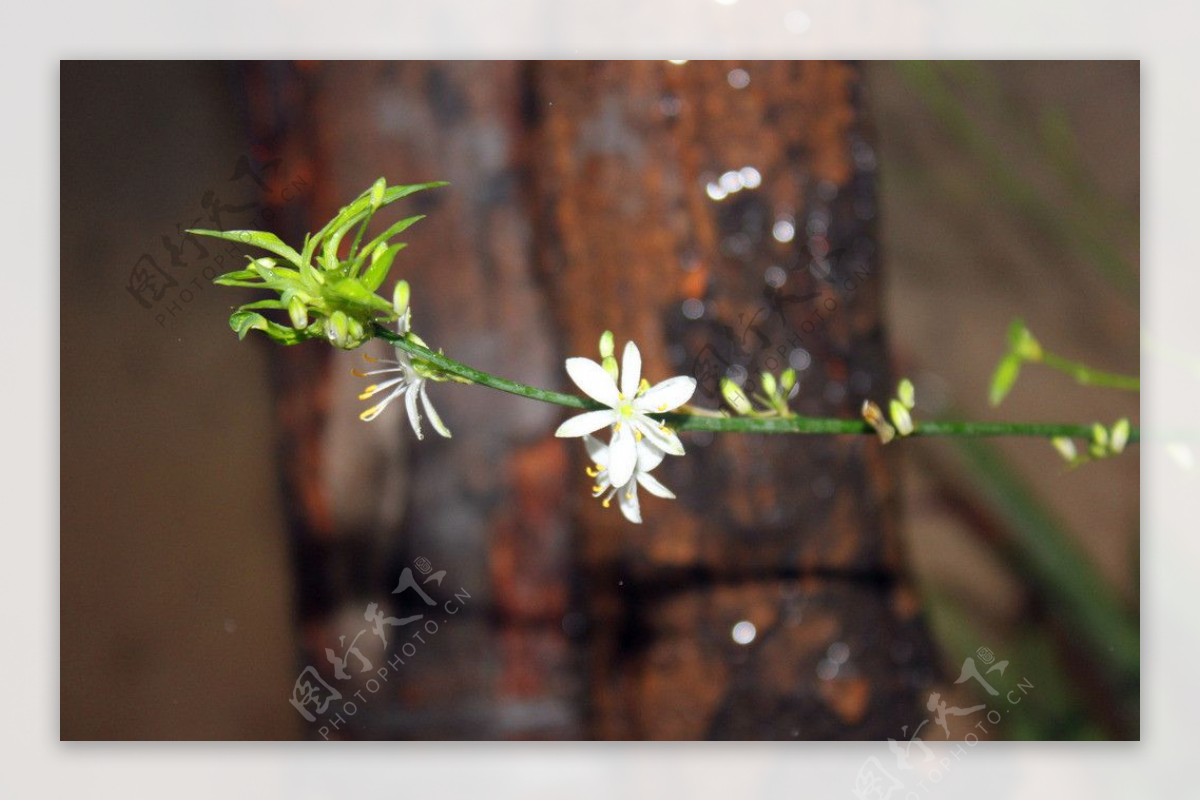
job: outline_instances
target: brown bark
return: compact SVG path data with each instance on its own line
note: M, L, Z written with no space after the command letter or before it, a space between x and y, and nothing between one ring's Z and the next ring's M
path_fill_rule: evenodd
M297 499L299 543L323 542L320 559L362 565L330 590L319 560L300 561L309 585L325 582L324 605L303 604L311 662L337 633L339 610L388 595L395 570L423 555L473 594L472 604L404 675L398 690L349 731L359 737L884 738L917 718L916 695L930 681L931 655L914 596L900 578L894 474L877 444L864 438L689 436L687 457L669 460L659 471L678 501L644 500L646 525L635 526L587 499L581 447L551 437L562 410L476 388L433 387L434 400L456 436L397 451L410 436L398 407L371 426L359 425L347 358L303 355L284 362L281 396L287 486ZM380 175L402 183L446 178L452 187L415 196L408 207L430 215L411 231L399 268L414 287L415 326L426 340L464 362L535 385L564 387L563 356L593 355L602 329L639 343L651 381L694 371L702 383L696 401L713 405L718 372L806 365L795 407L804 413L852 416L865 396L884 397L892 388L884 346L874 232L874 175L855 67L836 63L473 63L323 64L297 74L276 95L304 97L304 116L281 129L272 147L304 151L319 185L311 228ZM743 166L757 169L762 183L714 202L705 187ZM730 631L743 620L757 627L754 641L738 645Z

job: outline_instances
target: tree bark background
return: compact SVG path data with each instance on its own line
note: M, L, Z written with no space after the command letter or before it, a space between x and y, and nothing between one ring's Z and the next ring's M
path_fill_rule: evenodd
M437 386L430 392L455 438L413 444L402 412L393 409L369 426L357 421L359 382L347 374L356 358L313 345L279 350L277 382L283 478L291 503L305 664L317 665L367 601L386 602L400 569L423 555L473 598L389 688L337 733L349 737L691 739L883 738L922 718L917 698L934 681L933 654L900 558L895 472L876 441L860 438L687 435L687 457L668 460L659 473L678 501L645 500L645 525L635 526L588 498L582 447L552 438L562 410L475 387ZM879 301L881 269L875 242L875 165L856 66L821 62L616 62L249 65L244 69L248 115L260 157L289 152L313 177L312 214L289 235L315 228L380 175L399 183L446 179L452 186L415 196L406 207L430 216L412 229L397 269L414 287L415 327L427 341L469 364L536 385L564 388L563 357L593 354L603 329L639 343L650 381L692 372L702 383L695 401L715 406L717 376L742 377L794 365L802 374L795 410L852 417L865 397L886 398L892 389ZM754 624L755 637L743 645L730 635L739 621ZM759 177L737 187L725 174Z

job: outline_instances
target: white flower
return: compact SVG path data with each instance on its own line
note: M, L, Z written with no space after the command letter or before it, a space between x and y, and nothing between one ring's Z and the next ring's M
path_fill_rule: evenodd
M637 494L637 488L639 484L652 494L663 498L674 499L675 495L648 472L662 463L665 453L647 440L638 441L636 448L637 453L633 476L623 485L614 486L610 479L609 465L610 447L588 434L583 436L583 442L595 466L587 468L587 474L595 479L592 489L593 497L603 497L602 505L608 507L616 494L621 512L630 521L638 524L642 522Z
M443 422L430 401L427 392L428 379L415 368L406 352L396 348L396 360L380 360L365 354L364 358L369 362L387 365L378 369L367 371L353 370L354 374L359 377L377 375L394 374L394 377L366 387L359 396L359 400L365 400L385 391L391 390L384 399L360 414L360 419L368 422L375 419L396 398L404 395L409 420L418 439L423 439L420 412L417 405L418 397L435 430L444 437L451 438L451 433ZM401 319L398 327L401 334L407 333L409 317L406 313Z
M568 419L556 431L557 437L580 437L611 425L613 432L607 466L613 486L624 487L634 475L638 457L638 445L644 438L666 454L683 455L685 450L677 435L664 424L647 415L665 413L686 403L694 393L697 381L693 378L684 376L672 377L651 387L645 387L641 377L641 356L635 344L629 341L624 351L620 377L620 389L612 376L597 362L581 357L567 358L566 371L583 392L599 403L611 408L587 412Z

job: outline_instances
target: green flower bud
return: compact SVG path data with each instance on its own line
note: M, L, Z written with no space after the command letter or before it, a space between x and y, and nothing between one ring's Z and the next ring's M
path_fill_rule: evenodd
M769 398L774 398L777 390L777 385L775 377L769 372L764 371L761 376L761 385L765 395Z
M343 348L353 347L348 344L350 340L349 319L345 313L339 310L334 312L330 315L326 325L326 334L331 344L336 347Z
M395 286L393 294L393 308L397 316L403 318L408 310L409 306L411 291L408 282L404 280L399 280Z
M901 436L907 436L911 434L915 428L907 407L900 400L894 399L889 403L889 410L892 421Z
M743 415L751 414L753 410L752 406L742 389L734 381L727 377L723 377L720 382L720 387L723 397L728 405L738 414Z
M293 327L299 330L306 328L309 323L307 306L301 298L293 295L288 302L287 307L288 311Z
M386 180L381 177L373 184L371 192L370 201L372 209L377 210L382 206L384 199L384 195L387 187Z
M1117 454L1122 453L1128 441L1130 430L1130 424L1127 418L1122 418L1115 423L1111 429L1110 442L1110 448L1113 454Z
M897 398L909 411L915 407L915 389L912 383L909 379L905 378L899 382L897 392Z
M1056 437L1051 440L1051 443L1063 458L1068 462L1073 462L1077 457L1077 450L1074 441L1067 437Z
M619 372L618 364L616 360L611 354L604 357L602 363L603 368L614 381L618 380Z
M609 330L605 330L601 336L599 342L599 352L603 360L614 356L614 338L613 333Z
M795 369L789 367L782 372L780 379L780 383L785 393L790 393L792 389L796 384L797 378L797 374Z

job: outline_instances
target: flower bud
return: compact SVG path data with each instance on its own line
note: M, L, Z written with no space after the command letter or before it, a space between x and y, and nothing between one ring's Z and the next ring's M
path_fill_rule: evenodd
M1122 418L1113 425L1110 436L1110 448L1112 453L1117 454L1122 453L1128 441L1130 430L1130 424L1127 418Z
M896 431L886 420L879 406L872 401L866 400L863 404L861 413L865 421L874 428L882 443L886 444L894 438Z
M892 421L901 436L907 436L911 434L915 428L907 407L900 400L894 399L889 403L889 410Z
M1077 450L1074 441L1067 437L1056 437L1051 440L1051 443L1063 458L1068 462L1073 462L1077 457Z
M601 336L599 342L599 352L603 360L614 356L614 337L612 331L606 329Z
M774 398L777 390L777 383L775 377L769 372L764 371L761 375L761 385L765 395L769 398Z
M381 177L372 185L370 200L372 209L377 210L382 206L387 185L385 179Z
M797 374L794 368L790 367L781 372L780 383L785 393L790 393L792 389L796 384L797 380Z
M910 379L904 378L899 383L897 390L897 398L909 411L915 407L915 389Z
M401 280L396 283L393 294L393 308L395 313L398 317L403 318L408 310L411 292L408 282L404 280Z
M326 324L326 335L331 344L340 348L346 348L350 339L350 333L349 326L350 320L344 312L337 310L330 315Z
M307 306L299 297L293 296L288 303L288 313L294 329L301 330L307 327L309 323Z
M748 415L753 411L752 406L743 391L734 381L727 377L723 377L720 382L720 387L723 397L728 405L738 414L743 415Z
M619 368L616 360L611 354L604 357L602 363L603 368L614 381L617 381L619 374Z

